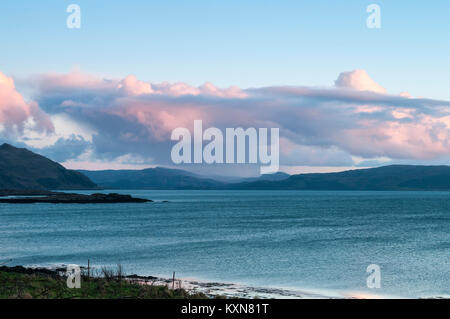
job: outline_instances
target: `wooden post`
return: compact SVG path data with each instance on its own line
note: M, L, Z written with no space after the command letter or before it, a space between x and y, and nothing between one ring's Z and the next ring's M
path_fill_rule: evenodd
M88 259L88 281L90 278L90 259Z
M175 272L173 272L173 277L172 288L174 291L175 283Z

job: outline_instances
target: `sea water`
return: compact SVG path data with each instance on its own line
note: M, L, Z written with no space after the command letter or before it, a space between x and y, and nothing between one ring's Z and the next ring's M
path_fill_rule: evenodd
M450 296L450 192L362 192L340 191L187 191L121 190L120 192L155 201L151 203L102 204L0 204L0 264L9 261L8 265L35 265L86 264L89 258L93 266L122 264L127 274L149 275L171 277L173 271L180 277L216 282L228 282L257 287L268 287L327 292L343 296L374 295L404 297ZM372 290L367 287L367 267L372 264L380 265L381 288Z

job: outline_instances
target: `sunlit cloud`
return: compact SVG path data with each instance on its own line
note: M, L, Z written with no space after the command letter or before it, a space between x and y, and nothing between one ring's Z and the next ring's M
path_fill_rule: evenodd
M178 126L192 129L193 121L200 118L207 127L280 127L281 166L290 167L348 167L364 165L369 162L374 165L396 160L409 161L432 161L449 157L450 102L424 98L415 98L406 93L398 94L388 94L386 89L376 82L363 69L339 74L334 87L325 88L288 86L245 89L235 87L219 88L208 82L197 87L184 83L148 83L130 75L122 79L108 79L75 70L66 74L51 73L30 77L27 83L33 93L34 102L26 103L11 83L12 79L2 75L1 82L0 122L3 129L2 137L17 127L23 132L30 118L34 120L33 128L28 130L28 137L16 140L49 153L63 154L66 147L78 150L66 152L74 157L65 157L64 162L74 165L78 163L114 163L139 166L152 165L170 165L171 131ZM140 162L123 162L126 157L139 158ZM15 105L12 112L7 105Z

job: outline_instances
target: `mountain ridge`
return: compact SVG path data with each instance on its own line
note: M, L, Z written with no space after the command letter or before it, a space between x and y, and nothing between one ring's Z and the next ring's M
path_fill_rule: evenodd
M46 190L53 189L58 190L81 189L94 189L98 186L84 175L76 171L66 169L60 164L24 148L18 148L4 142L0 147L0 189L19 190Z
M82 170L78 171L87 176L103 188L118 189L215 189L226 184L210 178L200 176L194 173L178 169L172 169L160 167L137 170L100 170L96 171Z
M161 167L151 168L140 170L110 170L96 171L82 170L76 171L66 169L61 165L41 155L32 152L24 148L18 148L6 143L0 146L0 189L19 190L47 190L96 189L98 185L103 188L128 189L201 189L224 190L380 190L388 191L405 190L427 190L446 191L450 190L450 166L442 165L437 166L427 165L393 165L364 169L357 169L333 173L314 173L290 175L281 172L254 178L243 178L238 182L232 182L220 181L184 170Z
M235 184L233 189L269 189L292 190L383 190L387 191L392 190L450 190L450 166L441 165L437 166L413 165L390 165L380 167L365 169L355 169L342 172L328 173L313 173L292 175L287 179L280 181L261 181L246 183Z
M387 190L450 190L450 166L396 165L391 165L374 168L349 170L343 172L327 173L311 173L292 175L282 173L252 178L244 178L239 182L229 182L219 181L186 171L159 167L151 169L119 171L81 171L102 187L125 188L137 189L141 188L158 189L207 189L230 190ZM172 184L178 180L162 176L156 177L165 179L164 183L156 181L149 182L144 180L156 174L144 174L152 171L169 172L173 177L180 173L183 177L177 176L183 183ZM105 183L98 176L106 173L111 172L109 183ZM137 175L128 180L126 174ZM122 179L117 179L114 175L122 175Z

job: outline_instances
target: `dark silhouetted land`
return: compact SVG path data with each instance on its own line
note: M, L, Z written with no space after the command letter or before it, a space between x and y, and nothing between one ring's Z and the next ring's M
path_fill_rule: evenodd
M51 270L39 268L35 269L20 267L22 266L10 267L4 266L0 268L0 299L131 299L207 299L208 297L201 293L190 293L186 290L182 289L170 289L170 284L165 286L161 285L153 285L150 280L147 284L141 280L139 282L134 279L134 276L127 276L112 269L102 269L98 275L88 277L84 271L81 280L81 288L67 288L66 277L63 275L64 269Z
M117 193L104 194L98 193L90 195L63 193L57 194L52 194L47 196L31 197L22 197L0 198L0 203L23 204L41 203L45 203L76 204L93 204L100 203L104 204L113 203L139 203L152 202L152 200L136 198L129 195L115 194Z
M58 189L62 190L71 189L93 189L97 187L89 178L76 171L66 169L61 165L45 157L22 148L17 148L8 144L4 144L0 146L0 189L23 190L33 190Z

